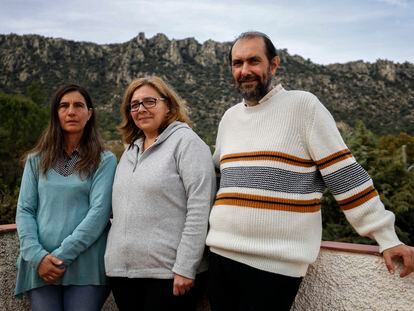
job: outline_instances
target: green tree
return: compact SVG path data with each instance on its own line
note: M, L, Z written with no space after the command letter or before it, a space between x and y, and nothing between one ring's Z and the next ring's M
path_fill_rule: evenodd
M409 171L408 166L414 162L414 137L404 133L395 136L389 135L380 137L378 145L379 151L379 156L375 164L377 169L372 173L378 190L384 203L386 208L394 212L396 216L396 228L402 241L406 243L414 244L414 171ZM403 145L405 150L405 162L403 155Z
M42 86L40 82L38 81L34 81L27 87L26 92L26 96L31 99L31 100L37 104L42 106L46 106L46 102L47 100L46 95Z
M17 190L20 182L22 171L21 158L26 151L33 147L47 121L47 113L44 108L35 103L31 99L18 95L12 95L0 93L0 139L1 143L0 158L0 223L14 222L15 200L17 196Z
M368 130L362 122L358 122L356 126L353 130L344 133L344 138L356 159L368 172L372 178L375 186L379 193L382 201L387 209L393 211L396 217L395 225L397 233L402 241L408 244L414 245L414 172L408 171L407 166L411 163L413 163L414 149L414 137L404 133L397 135L390 135L378 137ZM371 244L374 242L366 238L361 238L357 234L347 222L341 210L328 190L323 199L323 222L324 226L323 239L328 240L341 241ZM408 165L403 162L401 152L403 144L405 147Z

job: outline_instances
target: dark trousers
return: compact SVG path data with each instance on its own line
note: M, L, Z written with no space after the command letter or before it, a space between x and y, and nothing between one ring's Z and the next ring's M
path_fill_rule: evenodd
M218 255L211 252L209 271L208 293L211 309L213 311L230 311L234 310L241 311L286 310L289 311L293 303L302 279L263 271Z
M154 311L176 310L189 311L195 311L199 299L206 286L207 278L207 273L200 273L196 279L193 288L183 296L173 296L173 279L160 279L138 278L109 277L109 280L114 298L119 310L123 311L127 310Z

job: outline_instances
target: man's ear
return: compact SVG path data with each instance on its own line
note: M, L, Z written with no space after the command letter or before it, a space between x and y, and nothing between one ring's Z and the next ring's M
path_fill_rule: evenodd
M277 68L278 68L280 64L280 60L279 56L276 56L271 60L270 65L270 69L273 76L276 74Z

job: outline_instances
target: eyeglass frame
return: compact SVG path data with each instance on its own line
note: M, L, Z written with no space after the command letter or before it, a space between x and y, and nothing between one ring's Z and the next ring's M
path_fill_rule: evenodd
M166 100L166 98L160 97L156 97L148 96L144 98L142 99L144 100L138 101L138 100L130 102L129 105L130 112L135 112L139 110L141 105L146 109L154 108L159 100ZM153 99L156 101L150 106L148 106L143 102L148 99ZM132 108L132 104L137 104L137 108Z

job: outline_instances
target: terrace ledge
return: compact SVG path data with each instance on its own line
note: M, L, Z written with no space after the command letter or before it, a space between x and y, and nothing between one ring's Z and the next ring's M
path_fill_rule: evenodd
M386 310L411 311L414 305L414 273L404 278L399 278L399 272L402 267L401 263L396 263L397 269L394 275L389 274L377 246L336 242L322 241L318 258L309 268L307 274L304 278L292 309L294 311L331 310ZM0 304L2 310L31 310L27 299L15 299L13 294L16 273L15 264L18 253L18 238L15 224L0 225ZM103 311L117 310L111 295L104 306ZM198 311L209 311L208 303L205 299L199 304ZM269 302L274 304L274 309L277 309L277 301Z

